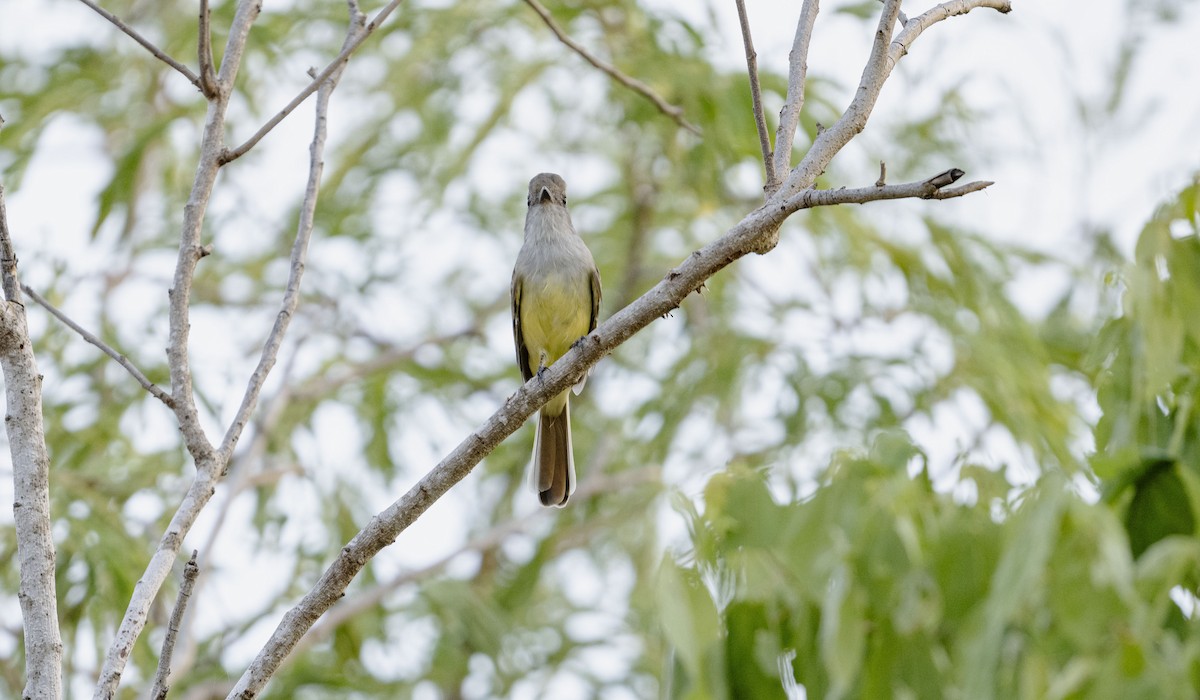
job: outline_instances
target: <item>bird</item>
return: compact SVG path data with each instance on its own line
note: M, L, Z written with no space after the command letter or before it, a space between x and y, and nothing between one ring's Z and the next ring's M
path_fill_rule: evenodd
M583 337L596 328L602 293L600 275L590 251L575 229L567 207L566 183L557 173L539 173L529 183L523 243L514 267L511 285L512 322L517 361L524 380L538 376ZM571 434L569 388L551 399L540 409L529 479L543 506L564 506L575 488L576 480ZM583 389L586 373L574 387L576 395Z

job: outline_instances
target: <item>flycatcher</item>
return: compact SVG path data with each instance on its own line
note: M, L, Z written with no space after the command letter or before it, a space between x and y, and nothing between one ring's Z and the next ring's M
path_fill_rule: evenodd
M540 173L529 182L523 244L514 267L511 288L513 329L518 363L525 382L540 373L567 352L575 342L595 329L601 297L600 277L591 253L574 228L568 211L565 182L558 174ZM569 398L570 390L566 390L549 401L540 411L531 468L531 480L544 506L564 506L576 484L570 425ZM586 374L574 388L577 395L583 388Z

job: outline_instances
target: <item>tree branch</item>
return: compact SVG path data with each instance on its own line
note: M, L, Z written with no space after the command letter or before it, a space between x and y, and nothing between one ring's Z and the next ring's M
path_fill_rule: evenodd
M168 394L152 382L123 354L118 352L99 338L82 327L71 319L28 285L22 284L21 287L28 296L45 309L53 316L78 334L87 342L95 346L112 358L132 375L145 390L169 407L173 407L173 400Z
M91 0L79 0L103 17L150 52L154 56L180 73L199 89L204 92L199 78L187 67L175 60L117 17Z
M314 134L310 147L310 166L308 180L300 211L297 233L292 250L288 283L275 323L264 345L259 362L250 378L240 406L218 450L218 461L223 464L227 463L256 405L263 385L276 360L284 336L299 302L300 285L303 275L308 246L311 237L323 166L323 154L327 131L327 113L331 95L341 77L346 64L343 60L330 74L318 90ZM349 5L351 17L342 53L346 54L367 35L366 17L359 11L355 0L350 0Z
M557 23L547 9L536 0L524 0L530 6L563 44L575 52L594 67L598 69L623 86L636 92L654 104L659 111L672 119L682 127L697 135L702 135L701 130L684 118L682 109L667 102L642 81L626 75L614 66L596 57L580 44L574 41Z
M890 65L888 71L897 63L920 34L934 24L954 16L966 14L973 9L982 8L993 9L1005 15L1011 11L1011 0L949 0L934 7L913 19L904 21L904 27L892 43L889 51Z
M761 91L757 66L757 54L754 48L745 4L745 0L735 0L738 13L744 46L752 100L752 106L764 164L766 185L764 189L768 191L773 186L777 179L771 150L771 146L763 109Z
M169 689L167 679L170 672L171 660L182 618L191 595L199 570L197 563L197 551L193 550L191 558L185 565L181 584L177 599L170 618L159 661L151 694L152 700L165 700Z
M843 114L833 126L821 132L806 155L788 177L780 191L785 198L811 186L845 144L863 130L884 83L897 63L920 34L930 26L951 16L964 14L975 8L991 8L1005 14L1011 10L1011 0L949 0L908 21L889 47L889 39L899 14L899 0L885 0L872 48L854 98Z
M976 181L952 188L945 187L960 178L964 171L954 169L925 180L895 185L878 185L849 189L845 188L821 190L809 189L788 200L785 204L791 211L843 204L862 204L879 201L910 198L933 199L942 200L958 197L985 189L995 183L988 181Z
M25 654L26 685L22 696L31 700L58 700L61 696L63 646L58 623L55 573L56 555L51 529L49 489L49 461L44 430L41 381L30 341L17 268L17 259L9 231L3 189L0 184L0 274L5 298L0 309L0 360L5 382L7 412L5 420L13 469L14 495L13 507L19 577L18 597L22 613Z
M227 149L222 155L221 164L230 162L244 155L250 150L268 133L310 96L315 92L336 72L340 73L351 56L362 44L387 18L404 0L392 0L381 9L353 40L346 42L338 56L319 73L315 75L310 83L299 94L246 141L234 149Z
M815 20L819 10L819 0L805 0L801 10L793 43L789 56L789 75L787 93L776 132L774 158L774 171L779 178L791 168L792 147L805 99L807 68L807 61ZM778 190L780 184L779 180L767 182L767 194L771 195Z
M215 72L211 41L211 15L208 0L200 0L198 27L198 58L199 72L198 85L204 95L208 98L214 97L217 92L217 78Z
M200 244L203 221L215 181L223 148L224 117L251 27L261 9L260 0L239 0L230 29L218 77L216 94L210 97L200 147L200 156L193 185L184 209L179 253L169 296L169 335L167 355L172 385L173 406L184 442L196 465L196 475L170 522L142 576L138 579L120 626L107 651L94 694L94 700L110 700L115 696L122 672L144 627L153 601L170 572L184 538L214 491L220 470L213 448L201 426L194 396L188 351L190 294L197 262L210 251Z

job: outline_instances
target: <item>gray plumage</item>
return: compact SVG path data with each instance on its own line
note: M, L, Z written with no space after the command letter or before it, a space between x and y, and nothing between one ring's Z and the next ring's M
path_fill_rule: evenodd
M596 327L601 294L600 279L592 255L573 227L567 207L566 183L556 174L542 173L530 180L524 242L514 268L511 290L513 328L517 359L523 378L527 381L565 354L572 344ZM543 505L564 506L575 486L575 474L570 426L569 391L564 391L541 408L531 470L531 480ZM575 388L577 394L583 385L582 378Z

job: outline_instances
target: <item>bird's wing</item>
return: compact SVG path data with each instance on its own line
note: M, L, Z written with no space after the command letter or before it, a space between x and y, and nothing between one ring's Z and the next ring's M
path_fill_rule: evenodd
M514 271L510 291L512 311L513 332L517 361L525 382L532 378L532 371L530 367L528 350L524 341L521 325L521 303L523 279Z
M598 316L600 307L602 292L600 276L598 269L593 265L590 275L591 309L588 332L594 331L598 324Z

